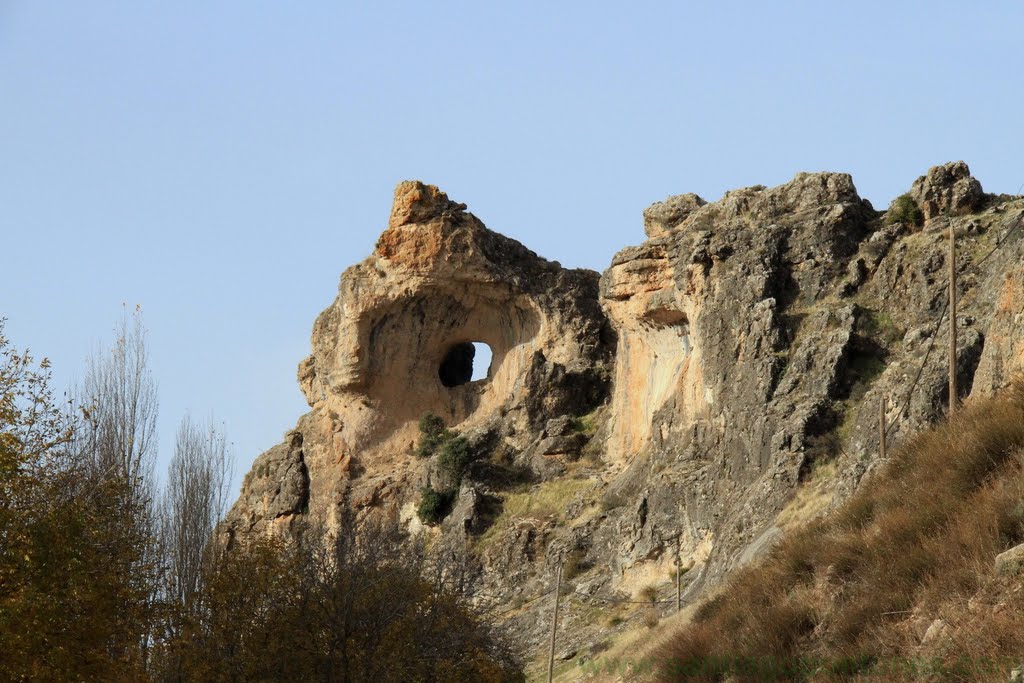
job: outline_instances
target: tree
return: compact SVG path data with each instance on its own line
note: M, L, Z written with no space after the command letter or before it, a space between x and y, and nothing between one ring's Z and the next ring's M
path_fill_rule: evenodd
M9 680L131 679L143 674L138 652L140 632L137 606L144 600L148 586L135 580L144 541L129 533L112 533L133 509L124 505L128 489L122 477L98 477L75 446L75 421L57 405L49 385L48 361L35 364L29 353L16 352L6 339L0 323L0 653L0 679Z
M11 348L0 325L0 680L290 681L523 680L507 644L471 607L465 596L462 571L435 556L391 522L357 526L351 514L343 517L336 532L300 528L295 541L259 537L242 543L217 540L216 527L226 507L230 460L224 433L212 424L199 426L186 416L180 427L165 494L158 510L153 501L152 460L155 454L156 392L148 369L143 330L137 312L130 327L126 317L111 353L95 356L71 410L61 410L49 388L48 364Z
M227 509L232 460L224 433L211 419L206 426L199 426L187 415L179 426L174 455L169 466L168 475L160 512L160 545L163 556L163 578L162 589L163 615L160 638L171 642L182 638L192 622L198 618L208 567L213 560L212 553L215 527L221 520ZM163 672L181 672L182 665L174 651L165 649L160 667Z
M181 665L178 680L353 681L460 680L487 681L523 680L507 643L469 607L457 576L392 523L370 524L357 534L351 520L344 520L338 533L329 534L307 528L300 544L259 537L234 547L208 566L202 596L203 608L196 613L182 637L166 645Z
M158 405L157 388L150 369L145 329L139 307L130 314L126 312L119 321L113 346L107 351L90 355L82 385L72 393L73 421L72 456L81 469L81 478L89 483L88 499L96 516L93 521L96 537L110 557L108 575L115 577L106 596L115 615L112 627L120 637L107 648L111 660L146 663L159 607L161 556L158 540L158 520L155 475Z
M49 363L44 359L37 365L29 353L13 349L4 333L4 320L0 319L0 650L5 654L0 660L0 678L21 678L47 666L45 661L33 662L45 647L45 632L53 629L53 604L37 600L45 574L51 573L43 542L56 525L65 497L61 495L54 501L48 500L50 493L62 494L49 483L58 476L65 463L52 457L53 453L70 438L49 386Z
M187 415L181 422L177 436L175 454L170 463L161 516L162 544L167 557L169 574L168 582L172 587L172 598L183 604L188 603L200 588L203 567L214 531L227 509L232 460L224 433L211 421L204 427L198 426Z
M154 475L157 441L158 397L156 384L150 370L145 330L140 309L136 308L131 316L123 315L116 329L115 345L106 353L94 353L88 358L85 379L75 398L81 410L76 444L81 456L101 473L116 473L130 484L133 496L142 501L152 501L154 497Z

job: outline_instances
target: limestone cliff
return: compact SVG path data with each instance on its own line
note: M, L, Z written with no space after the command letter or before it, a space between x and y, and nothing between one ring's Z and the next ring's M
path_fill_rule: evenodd
M311 356L300 364L299 381L311 408L284 442L257 458L224 528L233 537L272 532L297 534L310 521L331 527L344 509L399 518L415 534L429 534L470 569L480 603L498 608L529 652L542 640L548 604L529 600L549 589L555 563L571 563L565 657L598 639L613 611L627 622L636 614L610 600L631 599L647 585L669 596L677 535L687 572L686 599L691 601L736 566L764 551L785 528L826 510L853 491L877 464L878 400L888 398L891 444L944 412L946 405L946 325L937 325L945 303L947 234L954 229L958 242L960 398L996 391L1024 368L1024 228L1024 198L987 195L962 162L932 168L908 193L924 225L916 225L895 207L882 213L860 198L848 174L800 173L785 186L736 189L712 204L690 193L655 204L643 214L647 241L618 253L605 273L566 269L493 232L436 188L411 181L398 185L390 220L371 257L343 273L337 298L314 323ZM444 483L435 459L415 457L419 419L431 412L465 437L478 458L462 479L453 510L438 527L424 526L414 514L423 485ZM486 378L469 382L470 341L489 345L494 357Z
M332 527L341 507L352 506L368 514L402 511L418 527L409 512L421 488L438 474L414 455L420 417L434 413L478 442L486 441L496 471L559 474L558 462L547 462L543 437L548 420L590 412L606 399L614 336L598 303L598 275L590 271L564 269L535 255L517 242L487 230L478 219L433 187L408 181L398 186L388 228L380 237L374 255L343 273L337 298L316 320L312 337L313 354L299 365L298 380L311 408L283 444L259 456L244 483L242 495L229 516L229 529L234 535L274 529L288 531L299 517ZM473 342L487 343L493 355L487 378L468 382L472 353L465 346Z

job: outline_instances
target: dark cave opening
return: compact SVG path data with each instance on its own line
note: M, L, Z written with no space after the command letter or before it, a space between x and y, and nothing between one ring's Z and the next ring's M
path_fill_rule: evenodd
M482 342L461 342L451 347L442 360L438 372L442 385L448 388L456 387L471 382L488 378L490 374L490 368L492 357L492 352L489 346Z

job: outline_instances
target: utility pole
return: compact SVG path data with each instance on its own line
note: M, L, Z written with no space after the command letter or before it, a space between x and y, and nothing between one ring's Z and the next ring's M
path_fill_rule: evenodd
M880 441L879 450L880 459L884 461L887 456L887 436L886 432L887 426L887 420L886 416L887 408L887 398L883 395L880 400L879 427L879 437Z
M680 535L677 531L676 542L676 587L677 591L676 598L677 613L681 611L681 577L682 573L680 543Z
M950 336L949 355L949 414L952 418L956 411L958 401L957 382L957 306L956 283L956 244L955 231L951 222L949 228L949 305L950 321L949 332Z
M562 573L562 563L560 558L557 567L553 617L552 620L548 668L548 683L552 683L553 679L553 674L555 650L559 608L560 588Z

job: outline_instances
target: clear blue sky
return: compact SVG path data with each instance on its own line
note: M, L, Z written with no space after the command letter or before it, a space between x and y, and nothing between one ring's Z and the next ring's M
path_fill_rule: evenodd
M386 222L393 186L407 177L438 184L495 229L566 265L604 269L615 250L642 240L641 209L671 194L693 191L713 200L733 186L782 183L801 170L850 171L862 194L882 209L932 164L964 158L988 191L1015 192L1024 182L1021 115L1024 110L1024 9L1012 2L870 2L626 3L574 2L459 3L0 1L0 235L3 247L0 307L13 341L53 360L60 385L74 377L91 348L109 342L123 303L143 306L161 398L161 443L166 460L182 413L218 416L236 447L240 476L258 453L276 443L305 407L294 379L315 316L333 299L341 270L366 256Z

